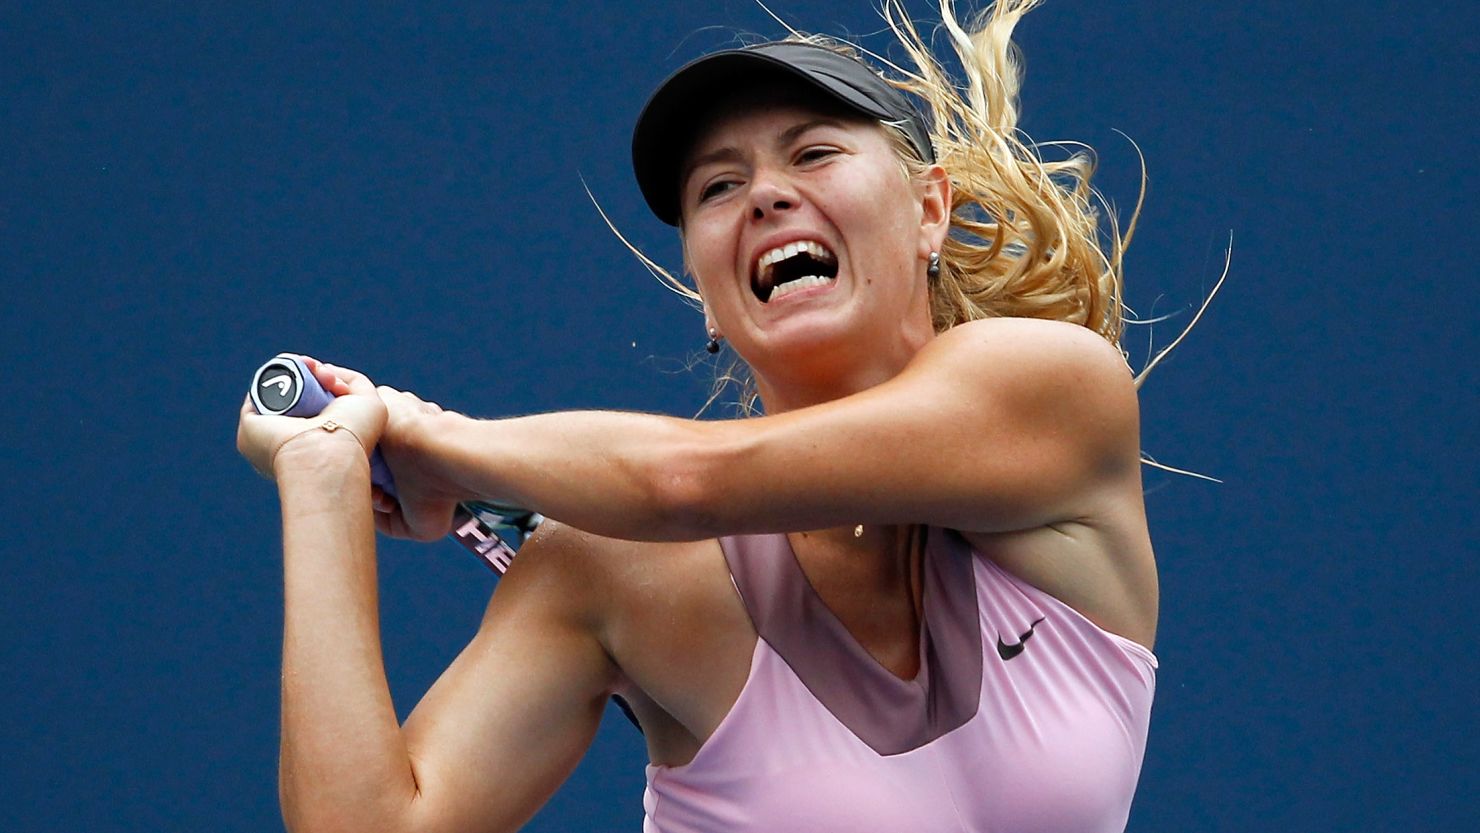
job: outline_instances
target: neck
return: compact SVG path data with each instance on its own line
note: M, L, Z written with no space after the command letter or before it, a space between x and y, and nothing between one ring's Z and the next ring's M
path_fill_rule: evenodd
M773 415L838 400L883 384L901 373L919 351L935 334L931 331L914 334L903 334L891 344L873 344L866 351L853 347L827 353L815 352L802 361L794 355L772 366L753 366L758 391L766 413Z
M898 373L885 371L852 375L844 379L834 378L819 382L803 377L776 379L772 376L762 376L758 371L756 375L757 388L766 413L773 415L838 400L876 386L891 379Z
M915 524L895 525L864 525L863 536L854 536L855 527L830 528L792 533L788 536L799 563L814 583L825 581L825 577L846 577L845 584L857 591L887 594L906 592L918 616L920 610L923 590L921 528Z

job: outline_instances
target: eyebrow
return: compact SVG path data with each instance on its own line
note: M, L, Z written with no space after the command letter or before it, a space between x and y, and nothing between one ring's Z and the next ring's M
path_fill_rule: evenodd
M724 146L697 157L684 167L680 174L679 182L681 187L686 184L694 171L703 165L740 158L739 149L732 146ZM817 127L841 127L842 123L838 119L822 117L801 122L781 132L774 143L776 147L784 147L794 142L799 136Z

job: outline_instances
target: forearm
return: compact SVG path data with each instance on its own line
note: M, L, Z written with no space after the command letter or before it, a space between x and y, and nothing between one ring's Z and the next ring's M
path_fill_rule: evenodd
M847 524L916 522L969 531L998 532L1033 528L1096 513L1100 498L1138 472L1136 394L1119 352L1086 328L1052 322L1000 319L959 326L931 342L904 370L886 382L831 401L753 419L704 422L649 415L606 412L567 412L487 422L439 412L406 431L408 451L453 491L439 497L459 500L478 497L509 500L599 535L636 540L692 540L726 534L811 529Z
M722 424L635 413L587 411L554 413L500 420L477 420L447 411L428 421L418 433L418 453L435 462L439 476L469 496L507 501L534 509L576 527L602 535L633 540L682 540L710 535L712 525L704 510L708 476L726 450Z
M416 784L388 689L379 641L374 532L369 501L368 465L357 447L346 453L340 436L323 435L296 441L278 456L292 456L278 470L284 532L285 610L283 653L280 789L285 819L292 830L392 830L416 794Z

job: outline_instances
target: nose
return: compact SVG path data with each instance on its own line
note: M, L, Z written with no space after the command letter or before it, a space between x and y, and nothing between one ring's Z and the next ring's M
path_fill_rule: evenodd
M760 221L770 216L792 210L800 204L799 196L791 185L783 176L771 171L757 171L754 175L749 192L753 220Z

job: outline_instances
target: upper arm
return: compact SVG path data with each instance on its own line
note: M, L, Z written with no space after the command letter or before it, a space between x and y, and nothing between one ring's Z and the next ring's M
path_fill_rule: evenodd
M958 326L936 338L894 379L850 397L774 416L726 423L707 423L712 434L693 477L699 497L693 511L721 529L799 528L860 523L921 522L965 531L996 532L1030 528L1085 517L1101 487L1138 471L1138 413L1132 377L1118 351L1091 330L1073 325L1025 319L991 319Z
M599 595L589 574L578 533L549 522L531 537L494 594L477 635L425 696L403 728L419 791L409 811L413 831L511 831L526 821L564 781L589 746L616 680L616 668L598 639Z

